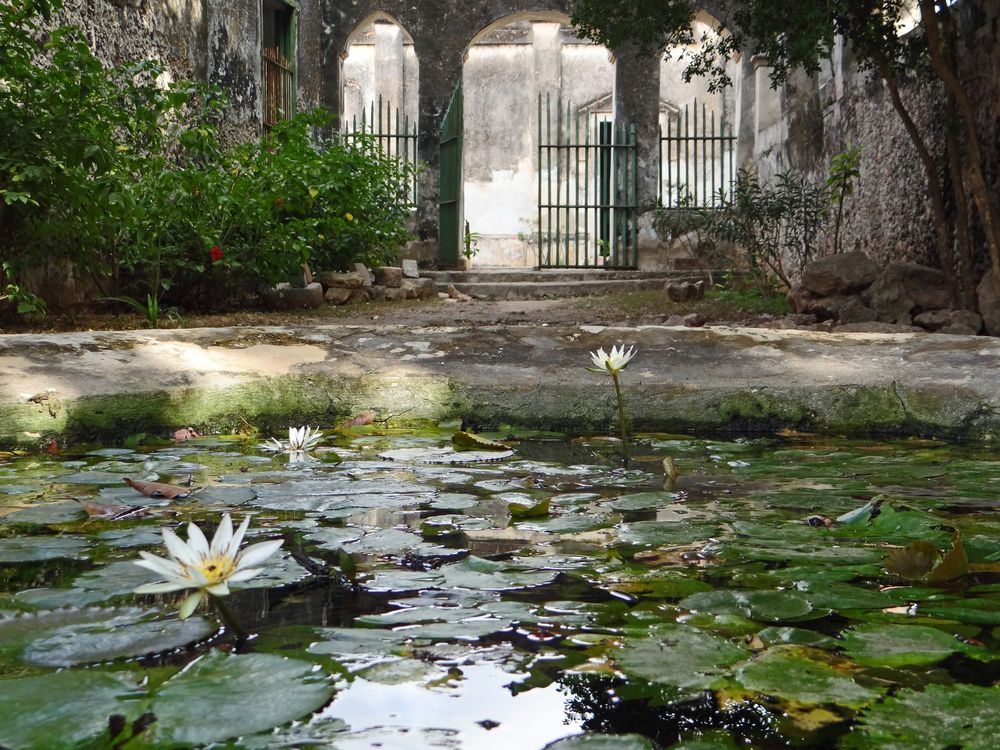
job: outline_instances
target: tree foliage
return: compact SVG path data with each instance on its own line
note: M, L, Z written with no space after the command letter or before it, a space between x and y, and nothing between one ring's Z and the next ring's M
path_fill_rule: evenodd
M972 307L973 269L966 193L971 198L992 266L995 282L1000 286L1000 222L997 205L984 177L982 137L977 128L976 111L957 71L956 56L958 37L950 0L812 0L722 0L714 5L721 34L702 37L699 51L690 57L685 76L709 75L711 87L730 83L722 67L738 52L762 55L771 70L772 85L780 86L794 69L814 73L832 56L838 34L849 45L860 69L879 77L916 150L926 176L929 202L933 213L940 266L950 280L955 300ZM594 40L616 49L632 42L645 52L664 51L692 41L690 29L696 10L704 4L686 0L644 0L635 3L575 0L572 19L579 30ZM899 91L903 82L914 78L943 84L949 101L945 130L950 180L946 182L928 134L918 126ZM915 8L920 12L916 30L899 34ZM954 194L947 194L949 181ZM952 251L957 238L958 253Z

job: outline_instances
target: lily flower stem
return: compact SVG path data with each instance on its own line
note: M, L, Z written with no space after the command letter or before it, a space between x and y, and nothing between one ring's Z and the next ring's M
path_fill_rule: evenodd
M237 639L241 641L247 640L250 634L242 625L231 609L222 597L210 596L211 602L220 616L226 628L236 635Z
M624 400L617 372L612 372L611 375L615 387L619 419L620 437L621 435L623 457L626 467L628 466L629 456L629 447L626 418L624 408Z

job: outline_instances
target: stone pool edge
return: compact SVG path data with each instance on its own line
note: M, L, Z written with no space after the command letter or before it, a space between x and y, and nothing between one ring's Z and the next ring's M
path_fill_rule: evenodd
M613 393L608 377L587 371L590 350L620 344L637 346L639 354L621 377L634 430L739 434L788 429L838 435L907 435L990 441L1000 440L1000 340L928 334L835 334L731 328L690 329L653 326L630 328L531 326L501 327L304 326L140 331L0 336L0 446L31 448L48 442L115 441L140 432L165 434L171 429L190 426L207 433L235 431L248 422L274 434L293 423L327 427L366 410L398 426L459 418L485 429L501 424L578 432L611 432L614 416Z

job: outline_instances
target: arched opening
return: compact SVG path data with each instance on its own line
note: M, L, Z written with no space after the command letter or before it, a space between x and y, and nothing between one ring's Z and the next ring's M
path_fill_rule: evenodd
M614 62L606 49L576 36L565 14L549 11L524 12L495 21L478 33L467 48L463 70L464 111L463 148L465 251L475 253L475 264L483 266L530 267L538 261L539 169L550 171L539 165L539 103L550 103L551 114L541 113L542 121L568 106L579 111L587 102L610 100L614 83Z
M415 164L417 160L417 129L419 106L419 64L412 37L395 18L383 12L376 12L361 22L349 36L341 57L341 95L340 130L346 133L366 133L375 137L386 152Z

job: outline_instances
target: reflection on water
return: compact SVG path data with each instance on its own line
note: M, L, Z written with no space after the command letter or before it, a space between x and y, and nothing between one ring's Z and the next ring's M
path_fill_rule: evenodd
M131 564L140 549L163 553L158 528L197 521L209 535L222 512L253 515L252 541L282 536L286 544L263 574L232 594L228 603L256 638L241 643L226 633L166 653L145 645L112 662L76 655L73 670L118 670L155 687L205 653L269 654L300 660L336 685L335 695L314 715L293 714L276 729L239 741L247 748L327 747L342 750L539 750L550 742L582 732L641 735L665 748L693 739L724 747L834 747L845 734L860 732L889 695L904 696L941 684L987 689L1000 678L1000 465L991 449L915 441L886 443L767 438L721 442L678 436L638 436L628 470L622 468L614 443L602 440L512 439L513 457L451 457L450 434L337 436L334 453L318 451L313 462L292 465L232 440L205 440L153 450L100 449L60 456L0 457L0 680L56 671L25 660L34 639L31 627L10 627L13 613L39 612L39 636L58 640L67 634L44 629L44 613L75 607L141 607L151 617L171 621L179 596L137 597L130 592L147 575ZM941 556L959 539L971 565L946 581L900 580L885 569L886 552L919 541ZM189 475L200 489L181 501L141 497L120 481L125 477L177 483ZM876 495L883 495L878 516L857 512ZM971 744L983 738L959 737L941 746ZM769 674L773 664L788 665L788 674ZM861 519L856 524L834 521L844 513ZM809 525L810 516L825 517L831 524ZM669 462L680 474L665 484Z
M423 750L427 748L464 748L468 750L511 750L541 747L549 742L581 732L580 724L567 717L565 712L567 696L557 683L516 692L514 688L529 675L508 673L495 664L473 664L451 667L443 683L433 684L435 675L422 684L378 684L357 678L323 710L321 718L338 718L347 722L349 733L337 739L337 747L346 750L360 750L378 746L400 750Z

